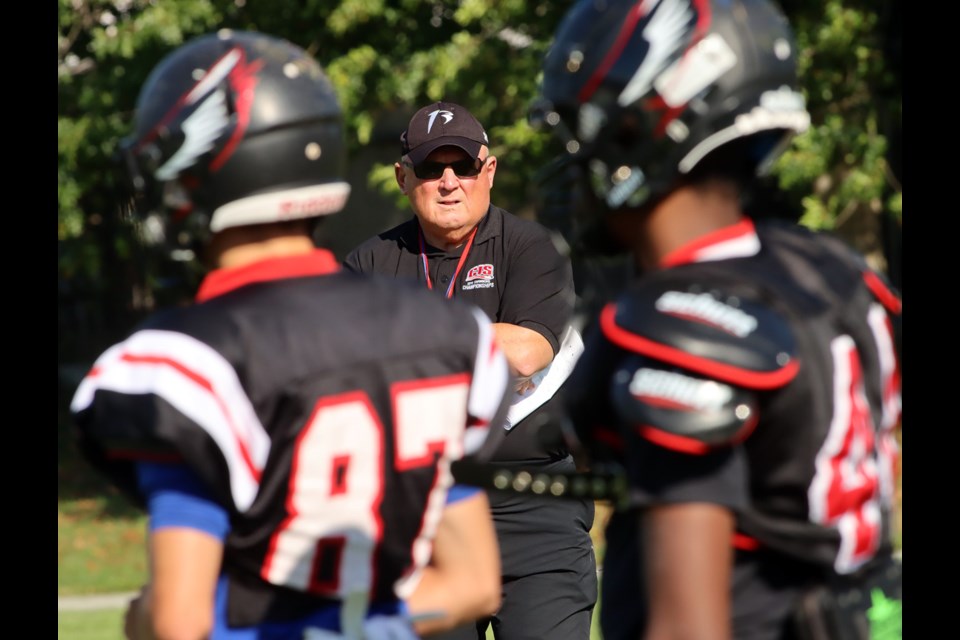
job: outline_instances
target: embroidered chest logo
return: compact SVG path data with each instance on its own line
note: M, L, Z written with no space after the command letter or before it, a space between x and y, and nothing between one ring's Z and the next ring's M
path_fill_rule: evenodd
M481 264L473 267L467 272L462 290L469 290L481 288L492 288L494 285L494 266L491 264Z

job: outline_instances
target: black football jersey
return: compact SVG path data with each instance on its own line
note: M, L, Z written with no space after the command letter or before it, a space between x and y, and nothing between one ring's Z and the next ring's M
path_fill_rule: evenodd
M897 338L902 303L866 263L837 239L778 223L756 224L747 219L669 257L666 267L644 275L603 313L588 333L586 349L567 385L567 402L582 439L593 443L595 455L614 458L628 469L632 505L687 501L714 502L735 510L738 522L737 548L769 551L833 573L850 574L888 549L898 450L893 432L900 419L901 401Z
M72 405L83 451L120 486L139 499L132 477L135 460L179 460L197 474L229 512L231 530L225 542L225 569L230 578L231 622L244 625L297 616L327 601L337 602L351 594L364 593L371 602L391 601L406 594L430 556L431 542L451 483L450 462L475 449L485 440L488 424L504 417L509 379L505 360L494 344L492 327L480 311L390 279L368 278L345 272L312 275L308 258L259 264L238 274L223 274L201 303L160 313L100 357L78 389Z

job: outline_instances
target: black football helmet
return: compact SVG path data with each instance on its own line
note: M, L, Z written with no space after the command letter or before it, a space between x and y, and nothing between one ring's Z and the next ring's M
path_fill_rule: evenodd
M808 128L810 120L802 95L797 90L796 47L786 19L769 0L581 0L566 14L544 63L541 95L530 114L532 123L549 125L564 144L565 152L556 165L579 164L593 194L610 210L640 206L670 189L678 178L693 171L711 152L738 139L753 171L762 175L794 135Z
M345 179L345 152L341 110L334 89L318 63L300 48L284 40L260 33L225 30L193 39L166 56L149 75L137 100L133 134L121 143L120 150L136 199L136 213L143 218L148 241L193 247L213 233L227 228L326 215L343 209L351 189Z

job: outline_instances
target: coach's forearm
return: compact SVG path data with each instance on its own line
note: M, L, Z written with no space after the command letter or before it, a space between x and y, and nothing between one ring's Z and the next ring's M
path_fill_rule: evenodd
M549 365L555 355L550 344L544 336L537 332L520 326L507 323L494 323L494 329L498 343L505 354L513 375L523 378L531 376Z

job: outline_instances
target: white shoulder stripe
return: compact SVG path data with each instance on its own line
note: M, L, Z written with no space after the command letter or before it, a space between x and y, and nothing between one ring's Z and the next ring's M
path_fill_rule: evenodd
M881 370L881 382L884 386L883 408L882 417L883 422L881 426L885 430L893 429L899 420L902 409L902 397L899 389L887 389L886 382L894 378L897 372L896 350L891 329L888 324L888 315L886 310L880 303L873 303L868 313L868 321L876 341Z
M759 238L755 232L751 232L706 246L695 252L694 261L699 262L716 261L753 256L760 252L761 244Z
M81 382L71 404L71 409L76 412L90 405L96 392L100 389L129 394L153 394L165 400L207 432L220 448L229 467L231 492L237 508L243 511L251 505L258 491L259 478L270 451L270 440L232 366L217 352L205 343L183 334L169 331L145 330L134 334L124 342L109 349L97 361L92 372Z
M469 415L488 423L494 418L510 383L510 375L505 355L495 342L493 327L486 315L476 307L473 312L480 329L473 377L468 404ZM487 426L471 427L465 435L465 453L470 454L476 451L486 436Z

